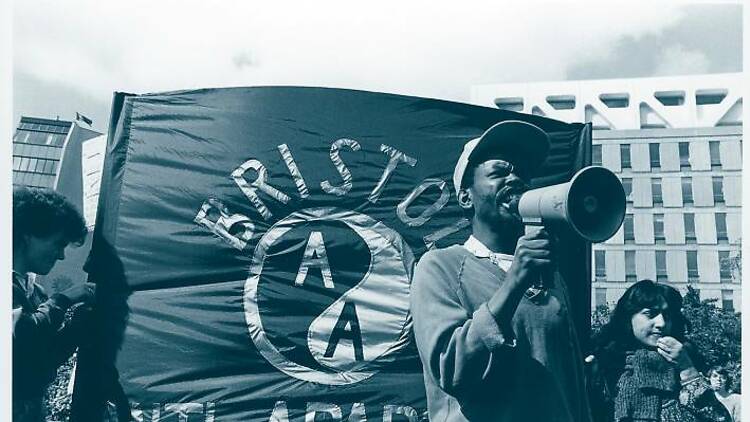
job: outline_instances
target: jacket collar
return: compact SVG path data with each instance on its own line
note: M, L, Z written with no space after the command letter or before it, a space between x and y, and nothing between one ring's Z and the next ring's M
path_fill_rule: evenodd
M514 256L510 255L501 253L494 253L485 245L475 237L472 234L463 245L467 250L479 258L492 258L512 261Z

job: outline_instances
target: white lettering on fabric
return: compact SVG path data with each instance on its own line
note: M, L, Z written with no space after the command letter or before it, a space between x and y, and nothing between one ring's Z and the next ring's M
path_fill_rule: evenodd
M380 149L382 152L389 156L389 160L383 173L379 181L367 199L373 203L377 202L384 189L387 182L390 179L399 163L403 162L412 167L414 167L417 163L417 159L409 156L393 147L387 145L381 144Z
M177 414L179 422L188 422L189 414L203 414L204 410L204 407L202 403L164 403L164 409L165 413L170 414Z
M322 190L327 193L339 196L344 196L350 191L353 185L351 172L342 160L340 156L340 148L346 146L355 151L359 151L361 148L359 142L349 139L344 138L336 140L331 146L330 151L330 158L344 182L339 186L333 186L327 179L320 184Z
M354 403L348 418L348 422L366 422L367 420L365 407L364 403Z
M418 227L426 223L434 214L438 212L448 203L450 196L450 192L445 181L440 179L428 178L423 181L405 198L401 201L397 207L397 215L402 222L410 227ZM422 211L420 215L416 217L410 217L406 211L407 207L425 191L432 186L437 186L441 193L437 201Z
M293 157L287 144L282 144L277 147L281 154L284 162L286 165L297 187L300 197L302 199L309 197L309 191Z
M153 403L150 407L151 411L144 411L138 403L131 404L131 415L136 422L164 422L168 421L189 422L216 422L215 413L216 407L221 405L221 402L208 401L203 403L198 402L176 403ZM305 421L315 421L316 417L322 417L328 420L343 421L345 405L340 404L317 402L305 402L303 408L297 411L305 411ZM411 422L419 422L418 412L412 407L407 405L383 404L383 422L393 422L395 415L399 415ZM289 407L286 400L276 400L267 422L290 422ZM367 422L366 405L362 402L354 402L348 412L347 422Z
M284 401L277 401L275 404L268 422L289 422L289 418L288 414L287 403Z
M174 415L178 417L175 419L179 422L215 422L215 403L211 401L202 403L198 402L174 403L152 403L150 415L146 411L142 410L138 403L133 403L131 409L131 416L135 422L144 422L144 417L148 417L145 421L158 422L175 421Z
M255 230L255 226L249 218L241 214L231 214L226 206L219 200L215 198L208 198L203 204L194 219L195 222L202 225L237 249L240 250L244 249L248 242L252 237ZM218 217L213 222L208 216L215 214L218 212ZM236 226L241 230L235 230ZM235 234L231 234L234 230Z
M267 183L267 171L265 166L259 161L255 159L249 159L232 172L231 176L241 190L256 208L266 221L271 218L272 214L257 194L255 190L259 189L278 201L285 204L290 200L290 197ZM257 173L257 177L252 183L248 183L244 176L248 170L255 170Z
M419 419L418 414L415 409L409 406L405 406L385 405L383 413L383 422L392 422L393 418L393 415L402 415L408 418L410 422L417 422Z
M303 285L310 267L319 267L323 279L324 287L331 290L335 287L333 281L322 233L318 231L311 231L295 281L295 285L299 286Z
M323 413L328 414L333 421L342 421L342 411L339 405L333 404L317 402L309 402L307 405L307 410L305 416L305 422L315 422L316 418L316 413Z
M395 211L399 220L409 227L419 227L424 225L450 201L450 189L445 181L435 178L425 178L407 196L400 201ZM286 204L292 199L288 194L269 184L267 167L257 159L249 159L236 168L230 175L264 220L269 220L274 216L257 191L263 192L279 203ZM204 226L224 239L235 248L244 249L255 228L250 219L240 214L231 214L221 213L221 219L214 222L204 214L210 211L213 203L204 203L194 221ZM360 151L361 147L358 141L348 138L341 138L332 143L330 149L331 160L343 180L342 184L335 186L327 179L320 183L321 190L330 195L344 196L350 192L353 186L351 172L339 155L342 147L347 147L354 151ZM418 160L389 145L381 144L380 149L389 159L379 180L368 196L368 202L376 203L382 195L386 185L395 172L400 162L412 167L416 166ZM277 146L282 159L290 173L297 189L301 200L309 198L310 192L288 145L282 144ZM409 215L408 208L428 189L435 186L441 191L439 198L431 205L427 207L416 217ZM466 221L462 219L423 238L429 250L434 247L436 241L467 226ZM236 225L243 224L245 228L238 235L226 228L226 224ZM255 180L249 183L245 176L250 169L257 173Z

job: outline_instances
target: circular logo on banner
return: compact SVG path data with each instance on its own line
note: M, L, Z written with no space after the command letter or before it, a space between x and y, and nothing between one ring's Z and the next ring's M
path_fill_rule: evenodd
M367 379L378 371L378 366L407 345L409 332L409 288L413 254L400 235L394 230L364 214L330 207L302 209L279 221L266 232L256 247L244 293L245 316L251 338L263 357L285 374L306 381L330 385L347 385Z

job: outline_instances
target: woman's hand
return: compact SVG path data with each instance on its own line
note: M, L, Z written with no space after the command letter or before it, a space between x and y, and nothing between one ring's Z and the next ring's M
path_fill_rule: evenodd
M668 361L675 364L682 370L695 367L682 343L670 336L665 336L658 339L656 344L657 346L657 352Z

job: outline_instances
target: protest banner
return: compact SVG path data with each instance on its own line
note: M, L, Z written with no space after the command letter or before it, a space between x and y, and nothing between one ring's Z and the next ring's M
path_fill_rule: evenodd
M534 186L565 182L590 160L591 126L446 101L351 90L289 87L209 89L140 95L115 95L93 245L87 268L97 285L99 322L91 345L80 352L73 413L83 420L104 398L120 405L120 411L142 421L312 421L322 417L334 420L424 420L426 405L421 366L410 331L409 288L413 265L426 250L465 241L469 224L456 203L450 176L464 144L498 121L510 119L528 120L551 134L551 154ZM569 244L566 271L571 282L578 325L585 331L589 325L589 248L583 241Z

